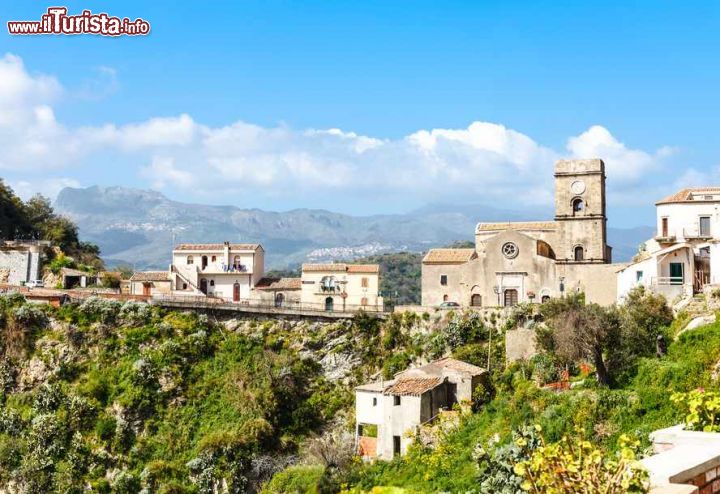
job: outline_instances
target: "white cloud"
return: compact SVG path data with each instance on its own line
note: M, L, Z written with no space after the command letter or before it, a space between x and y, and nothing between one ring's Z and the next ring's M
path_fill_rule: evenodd
M506 206L521 197L525 204L551 205L553 162L564 154L540 144L527 135L497 123L477 121L458 129L422 129L398 139L385 139L336 128L322 129L293 129L287 126L265 127L241 121L217 128L200 124L187 114L154 118L125 125L112 124L71 128L56 120L52 105L64 91L55 78L30 74L19 58L8 54L0 62L0 169L31 172L71 166L81 162L110 162L128 166L128 174L147 180L153 187L183 191L188 196L228 194L266 196L314 194L318 197L342 198L345 194L402 201L411 198L420 202L455 200L482 202ZM639 183L646 174L660 166L673 149L665 147L652 152L628 147L602 126L594 126L567 141L567 150L573 157L603 157L613 187L627 188ZM107 69L109 79L115 81L115 71ZM28 188L29 182L18 186Z
M612 135L605 127L594 125L578 136L569 138L567 148L574 157L583 158L602 158L606 165L606 173L614 180L621 182L635 183L645 177L647 173L658 168L662 160L673 153L674 149L668 146L662 147L654 152L648 152L636 149L631 149Z
M32 181L22 180L9 182L10 187L14 190L17 195L25 201L34 195L41 194L49 198L54 199L61 190L66 187L72 187L76 188L81 186L80 182L74 179L65 177L42 179L38 181Z

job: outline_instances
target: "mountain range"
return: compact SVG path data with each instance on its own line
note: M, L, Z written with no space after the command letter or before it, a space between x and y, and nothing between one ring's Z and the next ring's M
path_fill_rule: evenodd
M274 269L292 267L306 261L327 261L337 259L352 259L385 252L402 251L420 252L457 241L472 240L477 221L522 221L542 219L514 211L502 210L479 204L461 205L439 204L431 205L403 214L355 216L317 209L297 209L279 212L224 206L193 204L174 201L157 191L118 187L92 187L83 188L64 188L58 195L54 205L57 212L68 216L76 222L82 239L100 245L104 261L110 266L125 264L140 269L165 269L168 265L173 244L181 242L259 242L265 247L267 268ZM637 246L653 234L653 227L638 227L629 229L608 228L609 243L614 247L614 261L628 261L637 250Z

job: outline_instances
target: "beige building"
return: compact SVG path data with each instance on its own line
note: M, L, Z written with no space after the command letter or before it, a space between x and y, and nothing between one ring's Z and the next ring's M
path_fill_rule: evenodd
M607 244L606 227L605 170L604 163L600 159L562 160L555 164L555 221L492 223L478 223L475 233L475 247L468 249L431 249L422 262L422 306L438 306L445 302L468 306L509 306L525 302L540 302L572 292L583 291L589 301L607 305L615 302L617 289L616 272L624 265L612 265L611 247Z
M397 374L393 380L366 384L356 388L356 436L357 452L361 457L391 459L395 456L405 454L412 441L411 435L419 426L431 422L443 410L451 409L455 403L471 403L475 392L486 376L486 371L479 367L451 358L443 358L420 367L407 370Z
M383 310L383 301L379 291L379 264L358 264L332 263L330 264L303 264L302 268L300 301L302 305L315 307L330 311L352 311L362 309L370 311Z
M129 294L134 295L152 296L165 295L170 295L172 292L172 287L171 274L167 271L149 271L147 272L137 272L133 274L129 281Z

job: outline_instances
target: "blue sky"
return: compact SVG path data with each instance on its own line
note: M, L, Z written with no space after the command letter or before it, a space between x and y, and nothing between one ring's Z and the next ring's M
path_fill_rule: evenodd
M86 10L149 20L153 29L148 37L46 36L10 36L3 25L8 20L37 20L50 4L5 0L2 11L0 102L0 132L0 175L26 195L34 191L54 194L60 185L121 185L158 189L178 200L280 210L298 207L320 207L356 214L401 212L431 202L484 203L516 209L536 208L542 216L550 209L552 161L562 156L602 157L607 161L611 225L628 226L653 223L653 201L683 185L719 184L718 157L720 4L716 2L481 2L273 2L68 2L70 14Z

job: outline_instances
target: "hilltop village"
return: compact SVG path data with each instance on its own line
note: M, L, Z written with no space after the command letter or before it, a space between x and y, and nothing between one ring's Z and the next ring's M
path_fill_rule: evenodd
M180 243L171 250L167 270L121 273L96 269L72 260L52 241L11 239L0 247L0 323L3 327L0 416L0 486L24 486L17 492L81 492L77 479L86 479L93 492L368 492L378 485L412 489L386 492L473 492L525 492L524 483L542 473L542 442L582 441L582 452L604 460L582 467L600 486L624 478L612 492L702 493L720 490L720 434L711 406L720 394L720 330L714 313L720 309L720 187L686 188L657 201L657 233L642 245L631 263L614 263L607 239L605 164L599 159L557 161L555 168L555 215L552 221L478 223L472 248L431 248L422 259L421 303L390 307L381 289L382 270L377 263L303 263L298 277L269 276L265 268L265 249L259 243ZM546 488L531 492L578 492Z
M720 206L720 187L702 187L684 189L657 201L657 234L643 244L631 263L613 263L612 248L607 242L606 183L605 165L601 159L559 160L555 166L555 218L551 221L478 223L475 232L475 245L471 248L432 248L422 260L421 302L419 307L396 307L395 310L436 310L440 309L508 307L526 303L536 304L574 293L583 293L587 301L607 306L621 301L633 287L641 285L674 301L697 293L720 280L720 218L717 211ZM387 310L380 289L380 267L376 264L332 263L302 265L300 278L265 277L264 248L259 244L224 243L178 244L170 254L171 263L166 271L137 272L121 284L118 293L140 297L193 302L199 299L248 307L267 307L336 313L372 312L381 313ZM32 284L41 279L43 251L50 243L5 242L0 256L0 281L12 285ZM97 282L102 275L64 268L61 274L61 288L85 287Z

